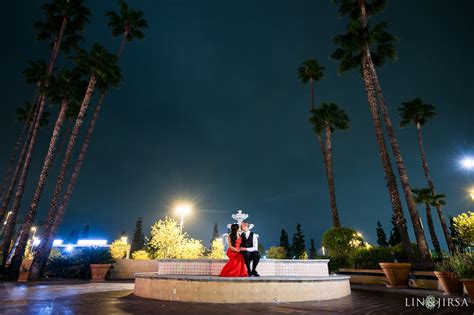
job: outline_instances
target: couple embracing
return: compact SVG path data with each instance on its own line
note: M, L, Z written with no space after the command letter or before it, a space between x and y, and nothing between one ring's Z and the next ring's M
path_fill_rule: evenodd
M252 276L259 277L259 274L255 271L260 259L260 254L258 251L258 237L254 233L250 231L249 222L243 221L239 228L239 224L232 224L230 233L227 240L228 248L226 253L229 259L221 271L220 276L223 277L250 277ZM252 268L250 264L250 263L252 263Z

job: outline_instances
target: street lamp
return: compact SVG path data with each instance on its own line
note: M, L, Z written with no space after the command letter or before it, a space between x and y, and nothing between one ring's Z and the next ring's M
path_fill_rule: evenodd
M176 207L176 211L180 216L180 231L181 235L183 231L184 220L184 216L190 212L191 210L191 206L187 205L180 205Z
M33 242L35 240L35 236L36 234L37 228L33 226L32 228L31 226L31 232L33 232L32 238Z
M460 162L462 167L467 170L473 170L474 168L474 157L471 157L467 156L469 157L464 157Z

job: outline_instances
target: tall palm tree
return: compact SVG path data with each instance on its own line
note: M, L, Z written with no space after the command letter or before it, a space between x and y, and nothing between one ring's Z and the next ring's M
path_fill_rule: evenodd
M84 94L87 82L81 80L81 76L78 71L72 71L66 70L53 75L49 80L48 85L43 93L50 99L52 103L59 105L60 109L52 134L48 150L44 159L43 165L30 207L25 217L17 246L16 246L14 254L8 269L8 272L13 279L17 277L29 236L29 232L35 219L36 214L49 171L52 165L55 154L57 141L59 137L62 126L68 112L70 105L80 103L82 95Z
M90 75L86 91L74 126L70 138L60 169L50 205L46 224L43 230L43 240L38 247L32 264L30 278L37 279L40 275L46 263L55 234L57 231L55 225L58 216L62 218L62 214L58 212L59 201L70 162L72 158L73 150L83 123L85 115L91 101L97 83L117 86L121 80L121 72L116 63L118 58L113 54L108 53L105 48L96 43L89 53L81 49L78 54L74 59L79 69Z
M424 204L426 211L426 217L429 229L429 231L433 246L434 247L438 257L442 257L441 248L434 227L431 211L430 205L441 203L444 203L443 197L445 196L441 195L434 196L430 188L422 188L416 189L412 189L412 190L416 204Z
M21 152L18 159L12 160L13 164L10 164L5 175L11 174L13 166L15 166L15 169L12 176L4 177L7 179L4 183L5 187L8 187L2 196L2 202L0 208L0 221L3 221L7 208L9 205L14 192L26 155L34 126L34 121L36 117L37 106L28 106L28 109L17 109L17 120L25 122L24 127L26 135L26 139L23 143ZM40 60L38 61L29 61L29 65L23 72L26 83L31 84L36 84L38 90L40 83L47 78L47 65L45 61ZM42 127L49 113L43 114L39 124ZM17 139L17 144L22 141L21 139ZM34 99L36 102L36 94ZM15 165L15 161L17 161L16 166Z
M58 213L55 218L54 225L51 231L47 246L44 251L44 256L38 259L38 273L33 277L39 277L41 274L52 247L52 242L57 231L60 225L71 196L82 166L97 120L99 112L109 86L111 82L105 80L98 82L101 93L93 114L76 163L64 195L58 209ZM140 40L144 38L143 28L149 28L142 11L136 11L132 9L123 1L119 1L120 12L116 13L112 11L106 12L110 19L108 26L112 28L112 32L113 36L117 36L122 35L121 43L116 54L117 58L120 58L124 49L126 41L130 41L136 38Z
M324 134L325 140L325 155L326 159L324 161L328 184L333 224L334 227L340 227L341 225L337 208L332 161L332 133L338 130L345 130L349 129L349 119L345 111L339 108L337 104L333 103L322 103L320 107L312 110L312 114L310 121L314 126L313 130L320 138L322 134Z
M49 45L52 47L45 80L41 84L42 87L47 86L48 77L52 74L60 49L62 49L63 39L67 38L66 52L72 47L72 44L81 38L77 33L82 31L88 19L90 12L83 4L83 0L54 0L50 3L43 4L42 8L46 16L45 22L36 22L34 26L38 29L37 38L43 40L52 40ZM32 131L20 177L19 176L18 186L11 210L11 214L8 218L4 232L4 237L2 245L3 257L2 265L5 265L15 225L24 191L27 178L29 172L32 155L35 147L40 123L38 117L41 117L44 110L46 98L44 94L41 94L38 101L36 118L34 122ZM66 34L66 28L69 23L69 28Z
M398 109L402 119L400 125L402 128L413 124L416 126L418 138L418 144L421 156L423 170L428 183L428 185L431 190L433 195L436 195L434 183L431 177L430 171L423 143L422 129L426 124L427 122L437 115L435 107L433 105L425 104L420 98L416 98L402 103L402 107ZM436 207L446 241L450 252L455 253L455 247L450 233L440 203Z
M304 84L310 83L311 103L311 109L315 109L314 83L321 81L324 77L324 72L325 68L319 64L318 60L314 59L309 59L303 62L302 66L298 67L298 79Z
M395 157L397 168L413 226L417 243L418 250L423 261L430 261L431 257L428 248L414 199L410 187L407 173L389 115L387 106L378 79L375 66L380 66L388 59L396 59L396 52L394 45L396 38L392 35L385 31L387 24L383 22L377 24L372 28L367 24L367 19L375 13L373 12L368 13L368 7L365 0L339 0L335 2L342 3L353 9L345 11L347 15L356 14L356 7L360 8L358 18L350 22L347 34L336 38L336 42L342 47L336 51L336 59L348 61L343 67L352 68L361 64L363 76L366 86L366 91L370 85L370 90L374 97L374 105L377 106L377 99L379 104L384 120L393 153ZM369 3L379 2L379 6L374 11L381 11L385 5L385 1L379 1L375 0ZM356 56L360 57L360 61L357 60Z
M366 66L362 45L359 23L357 20L350 22L346 34L336 36L334 40L340 47L335 50L331 57L336 60L340 61L339 70L340 75L353 69L359 69L362 77L368 99L369 108L374 127L375 134L379 149L379 153L382 163L385 175L386 184L392 206L393 215L398 229L400 233L403 247L406 252L411 252L411 245L396 181L392 165L385 142L384 135L377 105L375 91L373 87L368 69ZM374 35L373 32L369 32L369 38L373 39ZM379 60L384 61L383 54Z

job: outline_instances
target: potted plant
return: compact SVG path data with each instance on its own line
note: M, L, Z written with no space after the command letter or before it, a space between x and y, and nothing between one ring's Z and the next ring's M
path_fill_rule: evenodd
M452 267L451 261L453 257L449 257L444 259L441 263L437 263L435 266L436 270L434 272L445 294L450 295L462 295L463 287L462 283L456 276Z
M459 254L452 256L450 260L450 264L455 274L460 280L463 284L467 292L470 299L474 301L474 254L470 253L465 253L463 254Z
M100 282L105 281L105 278L114 261L108 248L86 248L82 249L78 256L79 263L90 267L91 279L92 282Z
M381 262L379 264L385 275L388 280L388 284L386 286L390 288L401 288L408 287L408 280L410 272L411 267L411 263L395 262Z

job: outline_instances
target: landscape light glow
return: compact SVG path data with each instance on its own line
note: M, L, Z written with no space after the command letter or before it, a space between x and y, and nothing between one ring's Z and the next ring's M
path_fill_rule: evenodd
M90 240L84 239L86 240L79 240L77 241L77 245L82 246L102 246L107 245L107 240Z
M72 245L67 245L65 248L66 251L71 252L74 248L74 246Z
M469 170L474 169L474 157L465 157L461 160L461 164L463 168Z
M57 239L56 238L53 242L53 246L59 246L63 244L63 240ZM38 246L40 244L41 240L39 238L35 238L32 243L32 246Z

